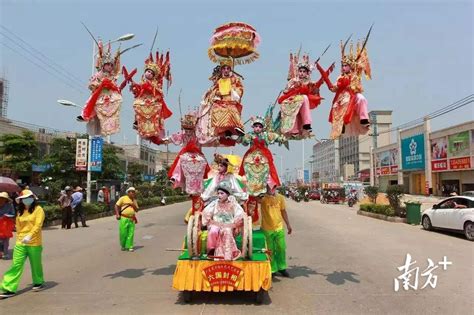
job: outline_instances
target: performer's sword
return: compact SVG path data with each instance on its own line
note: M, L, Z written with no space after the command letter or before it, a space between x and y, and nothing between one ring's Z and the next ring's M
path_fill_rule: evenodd
M317 59L315 62L315 63L319 62L319 61L324 54L326 53L329 48L330 48L331 44L329 44L323 52Z

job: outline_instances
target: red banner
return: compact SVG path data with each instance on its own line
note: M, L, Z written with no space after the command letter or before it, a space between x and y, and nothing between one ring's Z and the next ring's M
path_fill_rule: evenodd
M388 167L382 167L381 170L381 175L390 175L390 167L386 166Z
M397 174L398 172L398 166L396 165L392 165L390 168L391 174Z
M449 161L449 165L451 170L467 169L471 168L471 164L470 157L465 157L461 158L457 158L451 159Z
M214 264L202 270L202 273L206 280L206 285L210 287L232 286L235 288L237 288L242 277L243 277L244 271L240 268L231 264L221 263L219 264Z
M448 169L448 164L446 159L443 160L431 161L432 169L432 171L444 171Z

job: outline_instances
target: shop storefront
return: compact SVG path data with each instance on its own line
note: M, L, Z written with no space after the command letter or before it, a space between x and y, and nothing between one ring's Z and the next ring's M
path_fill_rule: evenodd
M408 177L408 181L404 180L405 187L407 187L410 194L424 194L427 192L425 172L425 155L424 134L415 134L401 139L401 145L402 169L404 177Z
M431 151L434 193L438 195L442 195L446 196L454 192L460 194L466 191L474 190L474 165L473 156L474 144L474 130L467 130L455 134L449 135L431 140Z
M399 162L398 155L398 148L394 147L393 148L382 151L375 154L376 176L376 183L382 191L386 191L387 187L393 185L398 185L398 166Z

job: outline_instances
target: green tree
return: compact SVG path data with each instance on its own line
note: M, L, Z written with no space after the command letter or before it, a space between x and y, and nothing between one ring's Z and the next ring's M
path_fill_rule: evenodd
M128 164L128 181L132 183L132 185L138 185L142 183L143 181L143 176L141 176L145 173L144 166L137 163L132 162Z
M396 216L400 216L401 212L400 201L404 194L404 186L402 185L392 185L387 188L386 194L390 204L391 206L395 211Z
M22 135L6 134L0 136L0 155L4 156L0 162L0 166L10 169L17 174L31 176L32 172L32 165L38 162L38 144L32 131L24 131Z
M103 179L119 179L123 178L124 173L121 166L121 163L117 155L118 150L116 147L109 145L104 145L102 154L103 158L102 163L102 172L99 173L95 173L94 178Z
M77 172L75 168L76 141L74 139L54 138L50 147L50 153L43 159L43 163L48 164L52 167L43 173L43 177L52 177L53 181L61 183L61 186L80 184L81 180L85 173Z
M368 186L364 188L364 190L367 196L368 196L372 203L376 203L378 194L379 192L379 188L376 186Z

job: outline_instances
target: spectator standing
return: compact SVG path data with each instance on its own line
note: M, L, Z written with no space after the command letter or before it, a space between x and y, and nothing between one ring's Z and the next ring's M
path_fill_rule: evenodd
M30 263L33 285L32 289L35 291L42 290L44 282L42 263L42 227L45 216L43 209L37 203L37 199L31 190L24 189L16 199L18 206L18 213L16 217L16 224L17 238L13 253L13 259L11 267L5 272L1 286L2 292L0 297L7 298L15 295L24 269L24 264L27 258Z
M7 192L1 192L0 195L0 244L2 248L0 252L0 258L7 259L9 258L9 242L13 235L13 231L15 223L14 219L15 215L15 211L13 206L12 201Z
M83 195L81 186L77 186L72 195L72 202L71 204L73 215L75 227L78 228L78 217L80 217L82 225L82 227L88 227L87 223L86 225L86 220L82 204L83 200Z
M66 186L64 191L58 200L59 205L62 211L62 229L66 229L64 228L70 229L72 224L72 207L71 205L73 200L72 193L73 195L72 187L68 186Z

